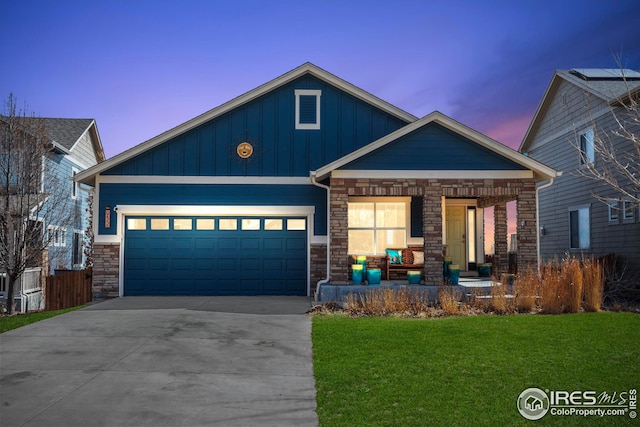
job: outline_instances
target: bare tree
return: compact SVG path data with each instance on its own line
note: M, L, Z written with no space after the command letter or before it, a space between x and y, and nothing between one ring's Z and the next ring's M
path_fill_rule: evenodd
M605 184L604 188L615 190L620 196L632 201L637 205L640 201L640 87L632 87L627 84L627 90L625 94L610 103L611 113L614 120L614 126L606 129L598 129L594 132L592 141L593 153L599 160L596 164L587 159L588 154L583 142L577 140L576 145L583 159L583 167L578 171L581 175ZM597 193L593 196L606 203L611 202L611 197Z
M74 225L77 213L72 206L69 191L72 182L70 177L61 175L56 171L55 164L60 156L54 153L52 141L47 134L44 119L28 115L26 109L18 110L14 96L10 95L5 103L4 110L0 117L0 273L6 274L7 288L7 313L12 314L15 285L26 268L48 265L45 261L49 248L55 249L55 242L65 238L63 234Z

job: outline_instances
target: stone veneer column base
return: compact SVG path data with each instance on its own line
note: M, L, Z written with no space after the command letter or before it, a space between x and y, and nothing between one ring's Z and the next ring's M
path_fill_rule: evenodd
M120 258L120 244L116 243L94 243L94 257L93 276L92 289L94 298L110 298L119 296L119 280Z

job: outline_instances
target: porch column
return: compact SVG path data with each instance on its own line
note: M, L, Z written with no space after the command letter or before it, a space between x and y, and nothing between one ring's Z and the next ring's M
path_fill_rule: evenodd
M423 219L424 253L424 279L426 285L438 285L442 283L443 277L443 239L442 218L443 214L442 209L441 189L439 183L430 181L428 186L425 189L425 193L423 199L423 207L422 211Z
M518 271L522 272L528 267L535 268L537 265L537 237L538 229L536 215L536 200L535 183L525 183L525 186L517 200L517 223L518 229L517 234L518 244L517 259Z
M339 179L331 178L330 206L328 208L328 213L330 216L330 228L329 232L330 240L330 264L331 284L347 284L348 278L348 267L348 199L346 187L343 179Z
M503 273L508 273L508 230L507 215L506 202L500 201L494 205L494 273L499 279L499 275Z

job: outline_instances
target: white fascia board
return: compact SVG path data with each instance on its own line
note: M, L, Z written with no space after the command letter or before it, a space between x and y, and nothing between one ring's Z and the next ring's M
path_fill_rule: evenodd
M551 168L529 157L525 156L521 153L482 134L456 121L445 116L441 117L436 122L465 137L498 154L534 172L535 174L547 179L558 176L558 172Z
M411 123L406 126L343 157L313 172L312 175L319 179L323 179L331 173L343 166L391 142L432 122L439 124L460 135L469 139L490 150L531 170L537 174L547 177L557 176L556 171L474 130L460 123L437 111L435 111L415 122Z
M272 177L256 176L252 177L242 176L141 176L101 175L97 181L101 184L106 183L131 184L207 184L214 185L218 184L231 185L311 185L311 181L309 177Z
M403 120L409 122L416 121L416 117L370 94L310 63L306 63L301 66L221 105L130 149L85 171L78 176L78 180L89 183L94 176L100 173L192 129L267 93L278 87L282 86L307 73L311 74L347 92L356 97L366 101Z
M530 170L335 170L330 175L335 178L350 178L355 179L359 178L366 179L530 179L534 177L534 172Z
M551 101L550 96L551 98L552 87L557 87L558 83L556 84L561 77L559 77L557 69L553 75L547 86L539 104L538 105L533 117L518 149L519 152L523 152L528 149L529 142L528 140L533 130L537 125L538 120L540 120L543 113L548 107L548 105Z
M252 206L238 205L230 206L176 205L116 205L118 215L164 215L187 216L212 215L233 216L245 216L249 215L254 216L305 216L315 213L315 206Z
M92 121L77 139L74 143L70 150L70 151L74 150L77 145L95 122L93 119Z
M69 150L54 140L53 142L52 140L52 145L53 145L55 149L59 150L62 154L67 155L71 154L70 153L70 150Z

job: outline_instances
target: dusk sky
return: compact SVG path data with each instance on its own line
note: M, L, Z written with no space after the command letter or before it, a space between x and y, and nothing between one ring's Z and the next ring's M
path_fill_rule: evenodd
M244 93L308 61L419 117L436 110L517 149L555 68L617 68L616 56L626 68L640 69L640 0L395 1L357 0L290 1L152 0L101 1L49 0L0 0L2 15L0 27L0 94L5 102L11 91L28 111L43 117L95 118L107 157L113 156Z

